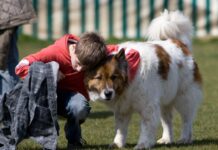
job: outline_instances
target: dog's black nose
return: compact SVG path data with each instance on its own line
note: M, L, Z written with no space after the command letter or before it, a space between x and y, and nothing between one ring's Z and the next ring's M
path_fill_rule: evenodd
M104 93L107 99L110 99L112 95L112 91L106 90L105 89Z

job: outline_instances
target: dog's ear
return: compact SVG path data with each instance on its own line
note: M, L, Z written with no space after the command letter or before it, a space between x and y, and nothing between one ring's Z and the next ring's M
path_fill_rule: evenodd
M123 47L121 50L120 48L120 50L115 56L116 59L119 60L125 60L125 51Z
M121 49L120 50L115 56L116 61L117 60L120 70L122 70L124 77L127 73L128 71L128 63L125 56L125 49L123 48Z

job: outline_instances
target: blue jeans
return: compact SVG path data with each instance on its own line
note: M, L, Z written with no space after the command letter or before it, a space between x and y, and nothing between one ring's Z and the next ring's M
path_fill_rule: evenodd
M81 133L81 129L80 124L84 122L90 112L91 108L87 100L83 95L79 93L75 93L67 91L59 91L57 92L58 110L58 114L67 118L67 121L65 125L65 132L66 138L70 144L79 144L82 137Z
M17 44L17 27L15 27L15 29L13 33L9 44L10 44L7 60L7 68L4 70L0 70L0 98L2 94L11 90L15 85L18 81L19 80L18 76L16 76L15 72L15 68L18 63L18 57L19 59Z

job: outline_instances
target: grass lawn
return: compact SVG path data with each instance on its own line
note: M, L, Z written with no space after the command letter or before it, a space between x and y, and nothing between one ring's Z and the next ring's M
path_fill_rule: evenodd
M195 39L193 42L193 49L195 58L198 63L203 77L204 83L204 99L202 104L197 115L193 130L194 139L193 144L189 145L177 145L175 144L167 146L160 145L156 145L153 149L164 150L162 149L180 150L184 149L195 150L213 150L218 149L218 106L218 43L218 39ZM91 102L92 110L91 114L87 120L82 126L83 138L87 140L88 145L84 149L107 149L109 144L113 141L114 133L114 126L113 115L103 104ZM46 46L52 42L46 41L41 41L24 36L21 36L19 40L18 44L20 51L20 58L21 58ZM126 149L132 149L136 145L139 133L139 118L137 114L132 116L132 120L130 123ZM18 150L38 150L42 149L39 145L31 140L23 140L18 146ZM59 123L61 127L61 130L58 142L58 149L62 150L66 149L67 142L64 135L63 128L65 120L63 118L59 118ZM179 139L180 127L181 125L179 116L175 113L174 122L174 126L175 140ZM161 127L158 134L158 139L161 134ZM111 42L115 43L116 39ZM109 43L112 41L108 41Z

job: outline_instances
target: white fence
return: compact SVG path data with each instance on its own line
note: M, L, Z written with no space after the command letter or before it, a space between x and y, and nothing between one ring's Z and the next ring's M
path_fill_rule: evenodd
M33 4L38 16L38 20L36 24L23 26L22 31L23 33L37 37L41 39L55 39L66 33L72 33L78 35L86 31L95 31L100 33L104 38L113 37L121 38L125 37L130 38L142 38L145 36L146 30L151 19L160 14L165 8L169 10L176 10L178 9L184 12L184 14L189 16L193 23L195 30L194 35L200 37L209 35L210 36L218 36L218 0L33 0Z

